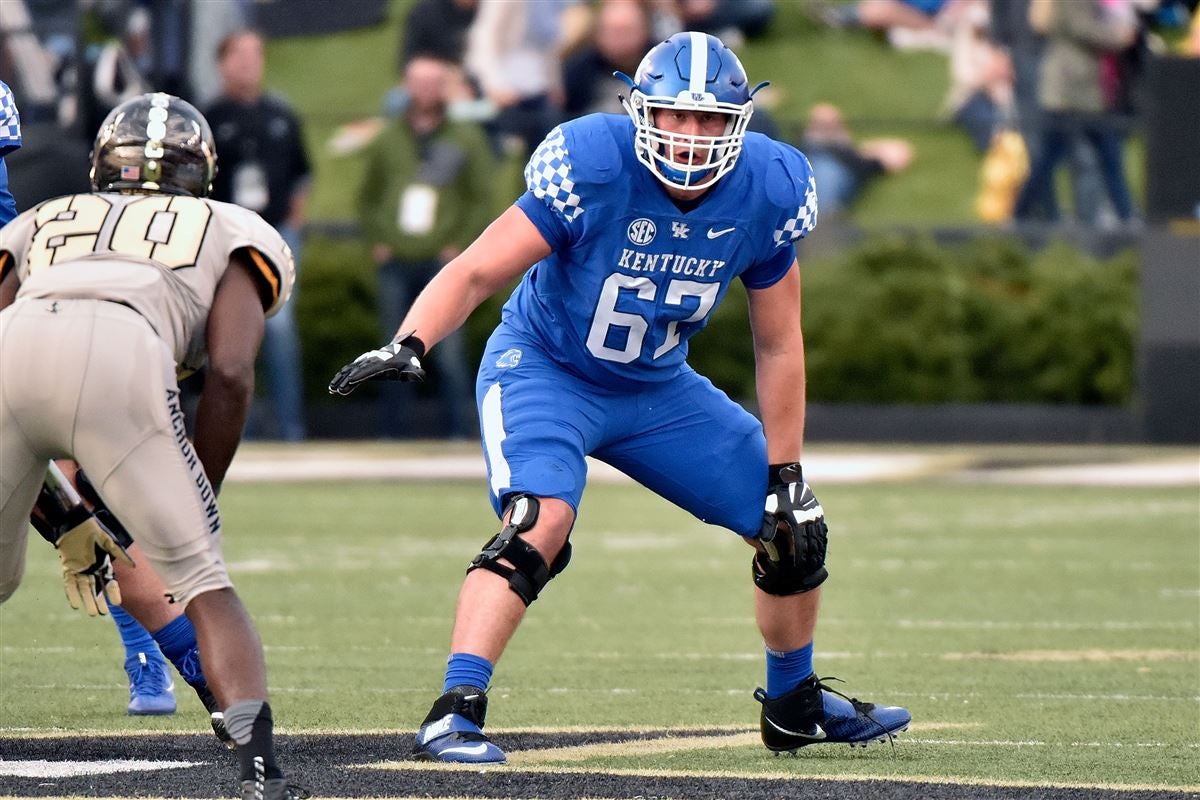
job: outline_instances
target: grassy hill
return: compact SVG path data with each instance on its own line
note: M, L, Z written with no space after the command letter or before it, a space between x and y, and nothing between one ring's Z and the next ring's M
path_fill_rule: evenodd
M976 188L978 159L965 135L939 120L938 112L949 81L945 57L932 53L901 53L866 33L831 31L808 20L797 0L782 0L769 35L745 45L738 51L753 80L771 80L773 112L787 130L798 130L808 106L822 100L841 106L859 136L898 135L910 138L916 147L916 161L905 174L876 181L855 209L854 220L865 226L960 224L973 222L971 203ZM395 0L388 22L376 28L318 37L298 37L270 42L268 58L268 84L288 97L301 113L317 171L311 216L322 221L353 218L351 199L362 176L358 158L332 156L327 141L338 125L378 113L383 95L393 85L401 28L410 0Z

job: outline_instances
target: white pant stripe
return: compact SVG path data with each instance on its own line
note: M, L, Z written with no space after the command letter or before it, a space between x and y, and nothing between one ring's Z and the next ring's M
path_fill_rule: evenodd
M482 405L482 424L486 454L490 468L492 493L498 497L509 487L511 479L511 471L504 457L501 444L506 438L503 421L503 413L501 403L501 386L497 383L489 387L485 394Z

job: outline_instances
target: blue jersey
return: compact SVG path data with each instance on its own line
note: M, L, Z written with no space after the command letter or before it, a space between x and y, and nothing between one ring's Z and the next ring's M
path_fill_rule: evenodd
M8 86L0 80L0 226L6 224L16 216L17 212L15 201L8 188L7 168L4 162L4 156L20 147L22 142L19 116L12 93Z
M525 171L528 190L517 202L554 251L531 268L504 307L502 326L540 345L567 369L599 385L620 386L669 380L686 368L687 341L704 326L736 277L751 289L767 288L785 276L795 258L794 241L807 235L815 225L817 210L815 182L807 160L797 149L755 133L748 133L737 165L685 213L673 203L662 184L635 158L632 123L627 116L594 114L555 127L534 153Z

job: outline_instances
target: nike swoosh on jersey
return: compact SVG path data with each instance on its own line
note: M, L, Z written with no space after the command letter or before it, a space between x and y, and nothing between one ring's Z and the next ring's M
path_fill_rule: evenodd
M769 718L765 721L777 730L787 735L808 740L813 742L825 740L827 738L827 734L819 724L814 724L815 733L804 733L789 730L780 726Z
M438 755L441 756L452 753L459 753L467 755L481 755L487 752L488 746L483 742L473 746L457 746L444 749L438 752Z
M731 227L719 230L715 230L710 228L707 232L707 239L714 239L733 231L737 228L734 227Z

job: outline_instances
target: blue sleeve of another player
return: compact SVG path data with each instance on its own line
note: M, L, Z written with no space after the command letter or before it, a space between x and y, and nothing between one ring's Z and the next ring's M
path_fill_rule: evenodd
M19 114L11 91L6 84L0 81L0 159L6 154L20 148L22 142L21 135Z
M17 212L15 199L8 189L8 175L6 165L2 157L0 157L0 226L1 228L17 216Z

